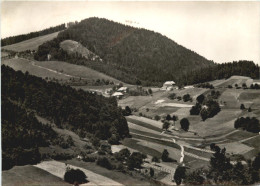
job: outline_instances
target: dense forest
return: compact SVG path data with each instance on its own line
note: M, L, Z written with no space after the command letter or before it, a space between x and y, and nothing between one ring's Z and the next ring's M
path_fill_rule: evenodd
M67 128L77 133L83 138L86 134L91 134L100 139L108 139L113 143L118 143L119 140L129 135L129 129L126 120L122 114L122 110L117 106L117 102L115 98L105 98L105 97L81 90L76 90L68 86L61 85L53 82L47 82L41 78L30 75L27 73L24 74L20 71L15 71L10 68L3 65L1 69L2 85L2 97L5 97L28 109L35 111L39 115L52 121L59 127Z
M40 46L38 52L35 56L35 59L40 60L46 60L49 53L57 60L63 60L78 64L83 64L117 78L128 83L136 84L137 80L141 81L143 85L161 85L163 81L171 80L175 80L185 71L202 67L212 66L214 63L210 61L190 50L182 46L162 35L148 30L135 28L104 19L96 18L88 18L60 33L57 38ZM69 59L66 53L62 52L59 43L67 39L77 41L101 58L103 62L94 62L81 59L80 56L73 56L78 58L76 59Z
M14 103L4 96L2 96L2 101L1 105L2 113L1 112L2 118L1 126L2 130L2 169L5 170L10 168L15 165L22 165L38 163L41 159L38 147L43 146L48 146L50 141L56 137L56 133L52 130L50 126L44 125L37 120L33 112L28 112L23 108Z
M226 79L234 75L245 76L250 77L256 80L259 76L259 66L251 61L248 61L242 60L240 61L236 61L227 63L219 64L215 64L214 66L206 67L200 69L194 70L188 71L190 72L185 73L178 79L178 83L184 85L188 85L201 83L218 79Z
M20 35L8 37L7 38L1 39L1 46L4 46L13 44L30 39L41 36L53 33L59 31L66 29L65 24L62 24L57 26L48 28L43 30Z
M179 85L183 85L201 83L212 80L227 78L233 75L247 76L253 78L259 77L259 67L250 61L231 62L222 64L217 64L210 61L190 50L180 45L166 37L158 33L143 29L139 29L114 22L105 19L95 18L90 18L82 21L59 33L58 37L51 41L45 43L39 47L38 51L34 56L36 60L46 60L48 54L51 54L52 59L66 61L75 64L84 65L114 77L127 83L134 84L140 83L145 86L152 85L161 86L166 80L175 80ZM102 60L91 61L83 57L79 54L70 55L60 47L60 42L65 40L75 40L100 57Z

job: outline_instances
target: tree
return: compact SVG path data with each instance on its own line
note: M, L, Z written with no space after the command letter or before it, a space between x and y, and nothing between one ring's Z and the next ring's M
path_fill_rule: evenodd
M129 106L126 106L124 110L123 109L123 114L124 116L128 116L132 114L132 111Z
M149 95L150 94L151 95L153 93L150 87L148 90Z
M87 181L87 177L84 172L79 169L69 169L71 168L67 169L64 175L64 180L69 183L72 184L81 184L89 182Z
M241 104L240 107L241 110L244 110L245 108L244 104Z
M153 177L154 175L154 169L152 168L150 168L150 176Z
M153 156L152 161L153 163L154 161L156 166L156 163L160 163L160 161L158 157L157 156Z
M248 109L248 112L251 112L252 110L250 106Z
M167 131L170 125L171 124L167 121L164 121L162 128L162 129Z
M180 185L181 184L183 179L185 178L186 174L186 168L182 166L178 166L175 171L174 178L175 181L177 185Z
M103 157L99 157L97 160L96 164L100 166L108 169L111 170L113 167L109 160L107 159L109 158Z
M139 152L133 152L130 156L127 161L128 168L131 170L133 170L135 168L141 168L142 162L143 164L143 159L145 159L145 155L144 155Z
M190 115L199 115L199 114L201 110L201 108L202 108L200 103L196 103L194 107L193 105L192 108L190 110Z
M169 121L172 119L170 115L168 114L167 113L166 120Z
M183 101L186 102L191 100L192 99L190 95L189 94L185 94L183 97Z
M245 90L247 87L246 83L243 83L242 86Z
M157 121L161 119L161 117L157 115L155 115L154 119Z
M165 148L162 154L161 158L163 162L168 162L169 160L169 154L167 150Z
M184 118L180 120L181 127L184 131L188 131L190 123L189 122L187 118Z
M172 119L174 121L174 125L175 127L175 123L178 119L178 116L174 115L173 114Z
M174 93L172 93L167 97L172 100L176 98L176 94Z
M202 104L205 98L206 97L202 94L200 95L196 98L196 99L198 103Z

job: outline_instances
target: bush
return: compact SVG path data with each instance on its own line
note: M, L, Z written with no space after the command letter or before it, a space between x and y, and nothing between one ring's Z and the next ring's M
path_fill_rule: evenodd
M99 157L96 163L96 164L100 166L108 169L111 170L113 167L109 160L107 159L109 158L103 157Z
M74 183L81 184L89 182L87 181L87 177L84 172L79 169L69 169L65 172L64 179L65 181L71 184L76 184Z
M190 95L189 94L185 94L182 99L183 99L184 102L191 101L192 101L192 99Z
M157 121L158 121L162 118L161 117L157 115L153 118Z
M175 93L171 93L168 97L169 99L174 100L176 98L176 94Z
M245 108L244 104L241 104L240 107L241 110L244 110Z

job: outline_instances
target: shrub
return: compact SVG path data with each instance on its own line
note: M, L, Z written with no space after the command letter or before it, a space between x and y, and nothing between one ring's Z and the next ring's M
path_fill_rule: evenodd
M96 163L96 164L100 166L108 169L111 170L113 167L109 160L107 159L109 158L103 157L99 157Z
M175 93L171 93L168 97L169 99L174 100L176 98L176 94Z
M161 117L157 115L153 118L157 121L158 121L162 118Z
M69 169L65 172L64 179L65 181L71 184L76 184L74 183L81 184L89 182L87 181L87 177L84 172L79 169Z
M191 101L192 101L192 99L190 95L191 94L185 94L182 99L183 99L184 102Z

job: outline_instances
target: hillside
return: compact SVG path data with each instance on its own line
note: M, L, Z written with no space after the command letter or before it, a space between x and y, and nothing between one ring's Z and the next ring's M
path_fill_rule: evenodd
M1 40L1 46L11 45L13 44L27 40L41 36L42 36L57 32L66 29L65 24L60 24L62 25L56 25L58 26L48 28L40 31L32 32L31 32L27 34L23 34L15 36L8 37L3 39L2 37Z
M28 72L24 74L20 71L16 72L12 69L3 65L1 68L2 86L2 96L18 103L27 109L33 110L40 116L46 118L55 123L58 127L67 128L79 134L84 137L87 134L99 139L108 139L116 143L121 139L129 135L126 119L123 117L121 109L117 107L117 101L113 98L104 98L104 97L80 90L76 90L68 86L63 86L57 83L47 82L37 77L29 75Z
M211 61L182 46L162 35L148 30L135 28L104 19L94 18L90 18L84 20L77 24L60 33L57 38L40 46L38 52L35 56L35 59L40 60L46 60L49 52L55 60L65 60L71 63L82 64L86 65L110 75L116 78L129 83L136 84L137 80L141 81L143 85L159 85L168 80L177 80L180 75L187 70L205 67L215 64ZM65 51L59 51L59 43L65 40L73 40L78 42L97 55L103 60L103 64L96 64L90 63L87 59L75 56L71 57L68 57Z
M13 44L2 47L2 49L4 49L19 52L29 50L37 50L39 46L43 44L43 43L51 40L57 37L57 36L59 32L55 32L53 33L41 36L26 40Z

